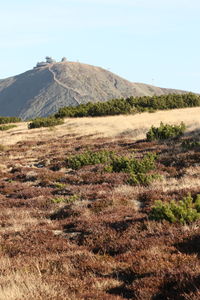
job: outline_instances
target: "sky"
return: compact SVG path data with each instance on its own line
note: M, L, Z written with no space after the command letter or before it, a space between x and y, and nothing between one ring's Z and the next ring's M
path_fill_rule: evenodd
M1 2L0 15L0 79L19 74L33 68L38 61L43 61L46 55L51 56L59 62L64 55L70 61L77 61L105 68L133 82L142 82L168 88L175 88L200 93L200 0L194 0L16 0L7 0Z

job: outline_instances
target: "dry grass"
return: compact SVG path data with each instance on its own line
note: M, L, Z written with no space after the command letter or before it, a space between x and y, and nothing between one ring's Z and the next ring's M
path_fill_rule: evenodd
M140 139L144 138L147 131L152 125L157 126L159 125L161 121L165 123L178 124L182 121L188 126L188 130L192 131L200 128L200 123L199 116L200 112L200 108L186 108L184 109L179 109L167 111L160 111L153 113L143 113L134 115L108 116L109 117L82 118L66 119L64 125L60 125L53 129L46 128L30 130L27 129L27 123L18 123L18 127L6 132L1 133L1 144L6 145L11 145L23 140L29 141L46 140L57 137L61 137L69 134L79 136L93 136L114 137L119 136L130 137L134 139Z
M23 209L16 208L12 207L14 208L6 208L2 211L0 213L0 221L1 219L0 226L0 233L3 234L11 232L23 232L23 231L32 229L41 221L37 219L39 218L33 217L31 216L31 212ZM51 221L49 220L45 220L45 223L47 224Z

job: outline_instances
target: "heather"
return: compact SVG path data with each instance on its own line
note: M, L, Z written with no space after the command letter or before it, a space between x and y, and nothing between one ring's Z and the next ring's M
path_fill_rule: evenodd
M1 243L0 260L0 299L53 299L57 300L72 299L120 300L125 299L187 299L198 300L200 295L199 273L200 263L199 199L200 191L200 173L199 130L189 131L176 138L153 140L134 138L127 134L109 137L109 136L80 134L72 132L72 128L66 123L66 129L59 134L59 126L52 132L48 128L36 129L37 137L34 130L28 130L29 140L21 140L6 146L2 144L0 152L0 228Z

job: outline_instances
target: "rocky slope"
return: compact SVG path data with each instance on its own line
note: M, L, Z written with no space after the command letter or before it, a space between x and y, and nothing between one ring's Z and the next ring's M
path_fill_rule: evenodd
M183 93L183 91L170 89L166 89L140 83L132 83L102 68L80 63L70 62L63 62L50 64L41 68L36 68L19 75L5 79L0 80L0 115L5 116L19 116L25 119L33 118L39 116L46 116L56 112L60 107L69 105L74 106L82 103L102 101L106 101L115 98L128 97L128 96L159 95L170 93Z

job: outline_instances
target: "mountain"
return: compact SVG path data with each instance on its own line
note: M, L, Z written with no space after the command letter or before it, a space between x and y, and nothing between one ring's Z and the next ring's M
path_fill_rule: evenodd
M106 101L115 98L129 97L130 96L159 95L171 93L183 94L183 91L178 90L161 88L141 83L133 83L122 78L102 68L81 63L64 61L57 63L52 61L49 63L40 63L33 69L19 75L5 79L0 80L0 116L18 116L24 119L28 119L40 116L46 116L57 112L60 107L67 106L75 106L82 103L102 101Z

